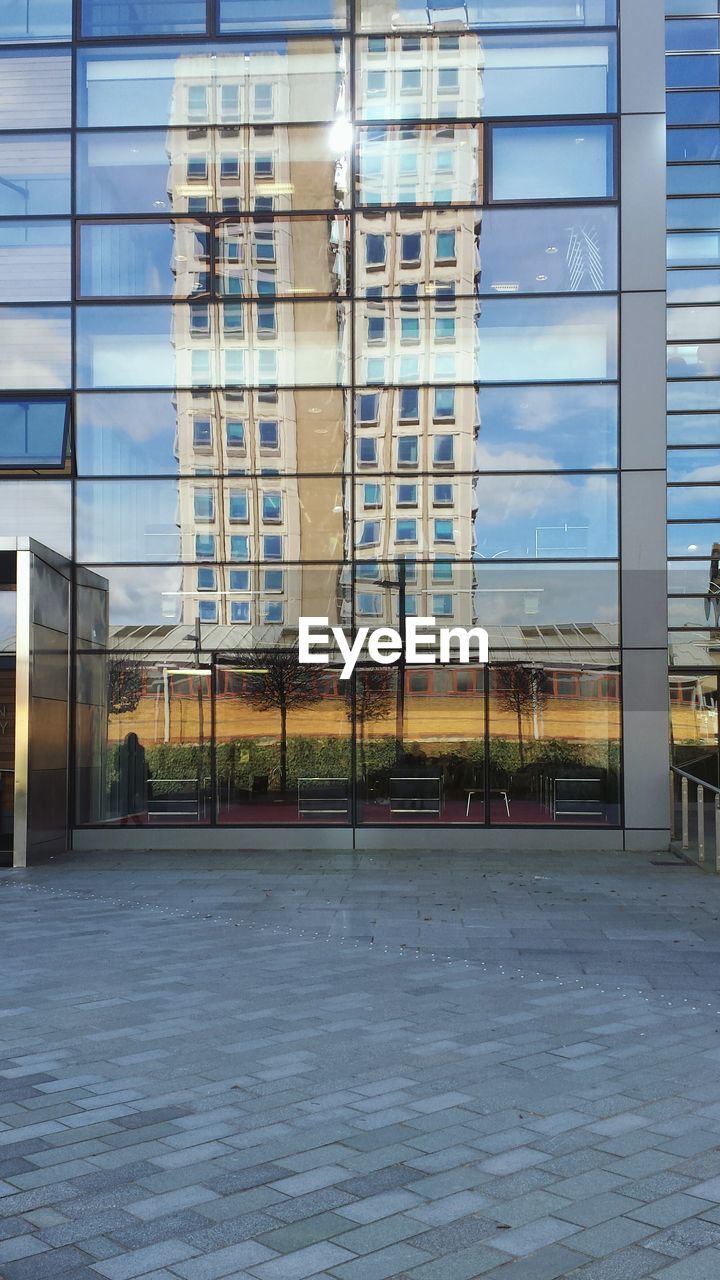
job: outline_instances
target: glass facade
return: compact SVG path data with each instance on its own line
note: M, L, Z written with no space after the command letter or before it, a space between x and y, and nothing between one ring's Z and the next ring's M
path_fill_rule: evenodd
M334 0L176 0L79 0L73 43L70 0L0 8L0 533L30 533L101 577L108 591L74 590L74 825L444 825L617 827L621 821L621 662L619 562L619 165L617 15L614 0L475 0L462 6ZM671 201L677 300L670 357L676 397L677 529L713 521L718 488L686 489L720 452L720 333L711 308L719 202L703 188L706 159L691 145ZM337 652L324 670L297 662L299 618L324 617L347 634L432 615L441 625L488 628L491 663L360 665L347 681ZM684 101L691 57L674 53ZM678 132L700 132L683 116Z
M720 651L720 472L718 465L720 438L720 384L717 380L720 328L720 100L718 73L720 50L718 17L707 16L715 6L696 0L666 0L668 163L668 548L671 743L674 763L716 786L720 785L720 752L718 734Z

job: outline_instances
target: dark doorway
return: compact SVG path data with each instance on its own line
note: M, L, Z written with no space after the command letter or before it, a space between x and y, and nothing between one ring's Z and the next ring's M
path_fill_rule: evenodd
M13 841L15 746L15 658L0 657L0 857L4 863L12 855Z

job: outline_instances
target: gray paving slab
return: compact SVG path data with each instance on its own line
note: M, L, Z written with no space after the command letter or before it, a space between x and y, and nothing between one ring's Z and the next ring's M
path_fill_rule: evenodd
M657 866L646 856L548 854L474 858L445 851L436 855L76 855L19 873L0 872L6 954L0 1025L0 1273L4 1280L234 1280L471 1280L487 1274L502 1280L631 1280L648 1275L687 1280L720 1276L720 1007L716 995L720 882L691 869Z

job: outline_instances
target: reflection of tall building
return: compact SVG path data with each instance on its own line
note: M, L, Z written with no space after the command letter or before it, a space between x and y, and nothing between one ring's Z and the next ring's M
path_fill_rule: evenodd
M332 84L322 63L314 75L312 42L306 43L306 74L289 76L282 46L238 57L188 55L175 87L168 140L170 207L195 215L221 214L214 224L175 222L175 295L192 301L174 312L174 340L177 356L177 455L181 474L197 477L180 495L182 561L191 562L183 577L184 618L208 623L295 627L305 602L285 564L341 557L344 547L344 506L326 482L313 482L312 475L326 470L321 442L339 447L327 434L343 434L346 412L342 390L285 389L300 381L296 365L316 343L316 332L335 309L341 351L345 312L330 300L308 305L308 296L342 297L347 283L346 166L311 165L313 130L283 123L300 115L291 99L295 93L312 94L322 103L321 118L342 106L342 78ZM336 209L339 213L313 217L278 218L292 210ZM345 370L325 366L323 382L341 384Z

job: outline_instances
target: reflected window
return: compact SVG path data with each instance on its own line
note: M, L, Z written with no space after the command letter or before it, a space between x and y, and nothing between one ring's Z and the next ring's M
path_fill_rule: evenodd
M399 467L417 467L418 463L418 436L401 436L397 442L397 462Z
M250 540L248 535L241 535L233 534L230 538L230 559L237 561L248 560L250 557Z
M262 544L263 558L267 560L278 560L282 559L283 545L283 540L281 535L274 535L265 534L262 538Z
M282 570L274 569L266 569L263 574L263 584L265 593L278 593L284 591L284 574Z
M195 534L195 555L197 559L212 560L216 559L216 540L214 534L204 533Z
M197 616L201 622L210 623L217 623L218 619L218 605L216 601L212 600L203 600L198 602L197 607Z
M417 520L414 518L407 517L396 520L395 538L398 543L417 543Z
M454 463L454 436L450 435L435 435L433 442L433 461L435 465L443 465L452 466Z
M360 438L356 444L358 466L373 466L377 465L377 440L373 438Z
M228 573L229 590L240 592L248 592L250 589L250 570L246 569L239 570L237 569L230 569Z
M14 468L52 470L63 470L66 466L68 454L69 424L69 401L39 399L34 401L20 400L14 401L0 400L0 470Z
M243 623L247 624L250 623L250 601L231 601L231 615L230 619L232 623L238 624Z
M216 590L217 581L216 570L210 567L202 567L197 570L197 589L203 591L212 590Z
M248 494L246 490L231 490L229 494L228 509L228 518L231 523L247 523L249 519L249 511Z
M196 521L210 522L214 520L215 514L215 510L214 491L207 489L195 490L194 497L194 517Z

